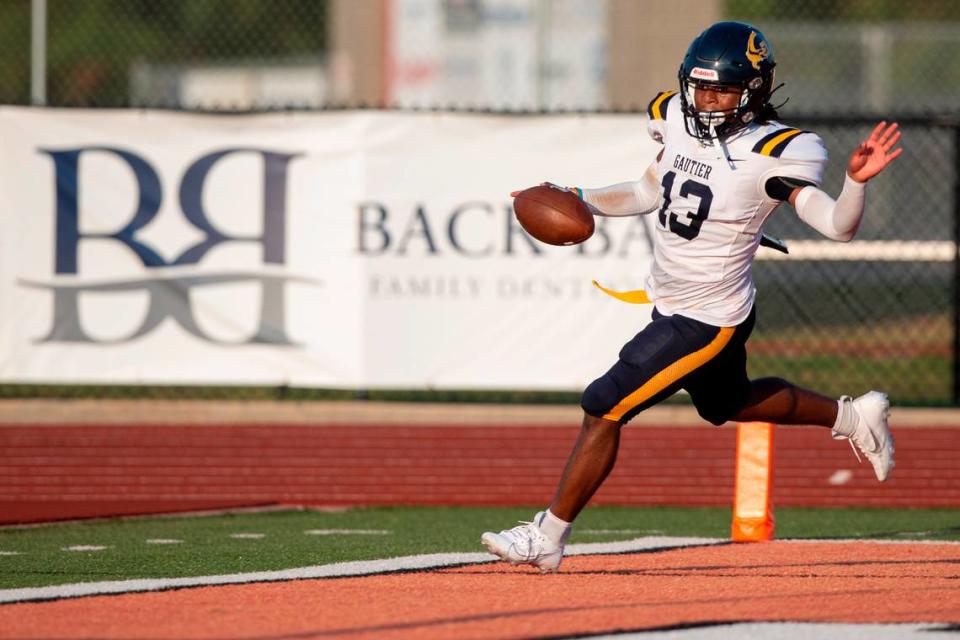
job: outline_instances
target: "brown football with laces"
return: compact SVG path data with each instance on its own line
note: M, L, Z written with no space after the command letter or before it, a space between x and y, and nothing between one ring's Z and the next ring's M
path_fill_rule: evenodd
M544 243L559 246L574 245L585 241L593 234L595 227L594 218L587 205L574 192L551 185L540 185L521 191L515 196L513 206L516 217L523 229L531 236Z

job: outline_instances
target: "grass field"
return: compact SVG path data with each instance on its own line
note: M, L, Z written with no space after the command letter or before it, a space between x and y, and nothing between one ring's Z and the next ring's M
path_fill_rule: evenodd
M482 551L478 537L483 530L506 528L533 515L534 508L463 508L393 507L356 509L339 512L290 510L277 512L107 520L0 529L0 589L97 581L195 576L271 570L429 553ZM800 509L777 510L777 538L829 539L834 538L924 540L960 540L960 510ZM724 508L643 508L597 507L588 509L577 522L571 542L605 542L649 536L695 536L728 538L731 510Z

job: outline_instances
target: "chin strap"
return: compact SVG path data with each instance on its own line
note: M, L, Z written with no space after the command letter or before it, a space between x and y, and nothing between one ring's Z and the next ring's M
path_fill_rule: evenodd
M730 159L726 148L716 130L716 125L711 121L709 128L712 144L717 153L717 159L719 160L726 161L732 168L736 168Z

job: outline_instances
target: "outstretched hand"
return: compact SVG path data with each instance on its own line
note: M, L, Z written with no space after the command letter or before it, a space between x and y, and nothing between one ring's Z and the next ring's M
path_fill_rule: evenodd
M848 162L847 173L855 181L863 183L877 175L902 153L903 147L894 148L899 141L901 135L896 122L887 126L885 121L879 123L864 142L852 153Z

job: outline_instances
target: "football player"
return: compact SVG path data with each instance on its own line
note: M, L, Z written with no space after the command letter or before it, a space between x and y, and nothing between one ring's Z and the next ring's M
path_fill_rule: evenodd
M778 378L748 379L745 344L753 328L755 291L751 268L767 218L782 202L789 202L802 220L827 237L841 242L853 239L864 214L865 184L900 155L898 125L881 122L849 157L844 185L836 200L819 188L827 159L826 148L818 135L782 124L770 102L774 86L774 54L760 30L739 22L718 22L693 40L680 66L678 91L660 92L649 105L649 134L664 146L641 180L597 189L575 189L596 215L620 216L650 213L656 216L653 260L646 290L655 306L650 323L621 349L617 363L585 389L582 400L583 426L550 507L519 527L481 535L487 550L512 564L528 563L547 573L558 569L571 525L614 466L622 426L640 412L685 388L701 417L716 425L729 421L814 425L830 428L834 438L850 440L869 458L878 480L884 482L894 467L894 442L887 424L889 405L886 395L875 390L855 399L845 396L835 400Z

